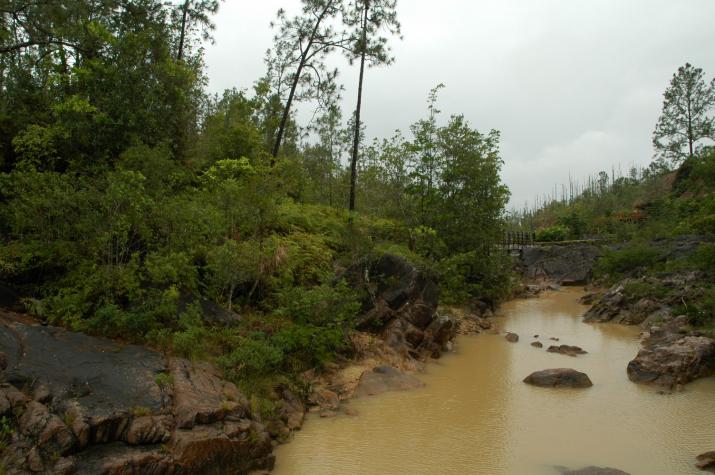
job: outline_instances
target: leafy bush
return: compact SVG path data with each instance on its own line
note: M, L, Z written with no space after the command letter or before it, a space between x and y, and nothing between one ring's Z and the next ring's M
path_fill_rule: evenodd
M340 327L351 328L360 306L356 292L349 287L343 279L335 285L325 284L311 288L294 287L283 290L277 294L278 305L275 311L277 315L283 316L299 323L318 326Z
M441 291L440 301L449 304L458 304L476 298L498 301L509 294L511 287L511 260L507 254L498 252L487 255L480 255L473 251L467 253L457 254L442 260L436 264Z
M654 265L660 254L659 251L645 243L633 242L616 251L608 251L597 261L596 270L596 274L602 276L609 276L614 278L620 275L632 273L637 270L647 268Z
M640 300L644 298L662 298L669 293L669 289L663 285L658 283L644 282L639 281L635 282L628 282L624 287L624 294L629 298L634 301Z
M265 334L259 333L255 333L247 337L239 339L236 347L228 354L218 358L218 363L227 373L233 379L248 378L271 374L279 370L284 360L284 355L282 351L271 343Z
M699 269L706 272L715 272L715 244L711 243L701 243L695 253L691 258L691 260L694 266Z
M536 231L536 241L541 242L553 242L564 241L569 237L570 231L568 227L563 225L554 225L546 228L542 228Z
M686 301L684 306L678 309L690 317L692 324L698 327L704 327L715 332L715 287L709 286L703 289L702 294L692 301Z

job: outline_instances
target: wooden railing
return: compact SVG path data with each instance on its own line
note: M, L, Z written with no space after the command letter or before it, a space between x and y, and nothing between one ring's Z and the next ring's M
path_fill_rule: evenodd
M508 231L504 233L501 245L502 248L509 251L514 250L520 250L526 247L531 247L535 245L536 239L535 233L531 232L515 231Z

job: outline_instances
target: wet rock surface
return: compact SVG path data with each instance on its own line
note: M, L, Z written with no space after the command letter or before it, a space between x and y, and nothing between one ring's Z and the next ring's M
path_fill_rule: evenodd
M677 334L671 334L661 338L652 337L644 342L644 346L635 358L628 364L627 371L630 380L639 383L650 383L672 388L680 386L699 378L715 374L715 341L709 338L698 336L684 336Z
M379 366L362 374L355 393L355 397L362 397L380 394L390 391L399 391L419 388L424 386L424 383L415 377L388 366Z
M584 373L568 368L557 368L537 371L526 377L523 381L528 384L540 387L557 388L584 388L591 387L593 384L588 376Z
M696 459L696 467L700 469L705 471L709 471L715 474L715 451L711 451L699 455Z
M571 470L563 468L559 468L560 473L563 475L630 475L630 474L621 470L612 468L605 468L593 466L589 466L581 469L575 470Z
M587 352L581 348L577 346L567 345L551 345L547 350L547 352L561 354L569 356L575 357L579 355L587 354Z
M593 268L597 259L601 254L600 249L594 245L583 243L531 247L522 250L519 261L519 266L526 281L553 282L564 285L578 285L585 284L591 277Z
M593 302L593 307L586 312L583 318L584 322L603 323L608 322L632 325L655 322L662 320L671 314L671 309L680 305L684 299L690 300L698 297L693 293L697 292L702 276L696 272L687 272L669 274L658 277L646 277L638 279L627 278L613 286L601 295L597 294L588 295L586 300ZM657 294L645 296L629 293L628 288L643 288L658 289Z
M162 355L146 348L118 343L52 327L9 321L6 314L0 324L0 341L8 343L7 366L0 375L5 382L0 384L0 415L16 414L13 432L6 450L6 474L37 473L145 474L215 473L217 467L230 467L231 473L245 473L254 469L269 469L273 463L271 436L265 427L253 418L247 400L232 383L222 380L209 365L196 364L180 359L166 360ZM300 423L304 411L300 402Z
M458 328L456 320L451 317L436 314L440 291L435 277L417 268L402 258L388 253L371 262L363 262L350 268L343 275L353 287L363 290L366 295L363 301L362 312L357 324L358 330L369 331L379 335L392 347L406 355L416 358L439 357L448 347L447 343L456 336Z
M693 330L688 317L684 315L673 316L673 309L681 307L684 302L696 302L703 291L702 283L703 275L698 272L673 272L639 278L627 278L613 286L601 295L587 296L596 303L584 315L584 322L632 324L639 324L645 331L641 349L627 367L628 378L633 382L659 385L672 389L677 389L693 380L715 374L715 341ZM692 242L686 239L673 249L675 259L692 252Z

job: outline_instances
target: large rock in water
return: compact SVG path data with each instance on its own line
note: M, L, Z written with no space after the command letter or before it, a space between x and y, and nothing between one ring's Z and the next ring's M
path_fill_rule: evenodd
M672 388L685 384L698 378L715 374L715 341L709 338L697 336L684 336L672 334L667 337L660 339L653 339L645 342L645 347L641 349L635 359L628 363L627 372L630 380L639 383L650 383L665 386Z
M386 254L371 262L364 261L349 268L343 276L354 287L365 291L361 315L358 320L357 329L378 334L392 347L404 354L408 354L415 358L428 357L439 357L457 333L457 322L450 317L436 314L440 292L436 277L417 268L401 257Z
M587 354L587 352L581 348L577 346L565 345L551 345L546 351L552 353L557 353L569 356L575 357L578 355Z
M605 468L593 466L589 466L578 470L561 469L561 474L564 475L631 475L621 470L607 467Z
M593 268L596 260L601 254L599 248L590 244L578 243L560 245L531 247L522 250L519 263L522 268L524 277L530 281L555 282L565 285L583 285L591 278Z
M564 368L558 368L556 369L549 369L535 372L523 379L525 383L541 387L558 388L562 387L571 388L584 388L591 387L593 384L587 374L572 369Z
M696 467L702 470L710 471L715 473L715 451L711 451L702 454L697 457Z
M362 397L380 394L390 391L399 391L419 388L424 386L424 383L414 376L406 374L394 368L387 366L380 366L364 372L361 376L355 392L355 397Z
M0 405L0 416L13 413L22 417L11 418L14 433L7 448L6 472L22 474L32 471L51 474L70 473L105 474L143 474L216 473L217 467L230 467L233 474L271 468L273 463L272 447L269 433L252 415L248 401L233 384L221 379L212 367L178 359L167 362L161 354L140 346L126 345L58 328L11 321L6 314L0 314L0 343L6 355L7 367L0 376Z

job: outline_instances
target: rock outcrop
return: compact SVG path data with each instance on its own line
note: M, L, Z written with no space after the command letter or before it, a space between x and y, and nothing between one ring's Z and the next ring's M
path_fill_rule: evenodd
M564 285L581 285L586 283L591 277L594 265L601 253L598 246L582 243L548 246L540 246L522 249L518 264L526 281L537 282L552 282Z
M528 384L541 387L556 388L584 388L591 387L593 384L587 374L572 369L564 368L558 368L556 369L549 369L535 372L525 378L524 382Z
M0 384L0 415L15 414L12 434L6 448L6 474L19 474L39 472L50 474L88 473L119 475L145 473L150 474L215 473L218 466L229 468L234 473L246 473L251 470L271 468L273 463L271 434L251 412L248 401L232 383L222 380L212 367L179 359L166 360L162 355L143 347L127 345L58 328L10 321L6 317L0 324L0 339L6 352L7 366L1 375L5 382Z
M646 277L638 279L628 278L613 286L600 296L592 294L587 296L589 301L593 302L593 306L585 313L583 318L585 322L601 323L610 322L630 325L647 324L660 321L669 316L672 308L682 304L683 299L691 300L694 296L702 276L695 272L669 274L658 277ZM638 287L654 289L661 289L658 295L641 296L631 290Z
M366 371L362 374L355 393L355 397L362 397L380 394L390 391L399 391L419 388L424 386L424 383L415 377L388 366L379 366L371 370Z
M638 383L650 383L674 389L698 378L715 374L715 341L691 329L688 317L684 315L674 316L673 310L684 303L697 301L702 291L702 274L697 272L675 272L640 278L627 278L612 287L602 295L590 295L588 299L596 302L585 314L583 321L601 323L608 322L634 325L639 324L645 331L642 348L634 359L628 364L627 373L631 380ZM687 251L691 241L683 240L680 247L675 246L675 258L682 258L681 254Z
M668 332L664 334L657 333L644 341L644 346L635 358L628 364L627 371L630 380L639 383L650 383L671 388L676 388L698 378L715 374L715 341L706 337L680 334Z
M348 269L343 276L353 286L366 292L357 326L359 330L368 331L379 335L392 347L403 354L420 359L428 357L438 358L456 335L458 326L456 320L448 316L436 314L440 290L435 277L417 268L402 258L391 254L386 254L371 262L363 262Z

